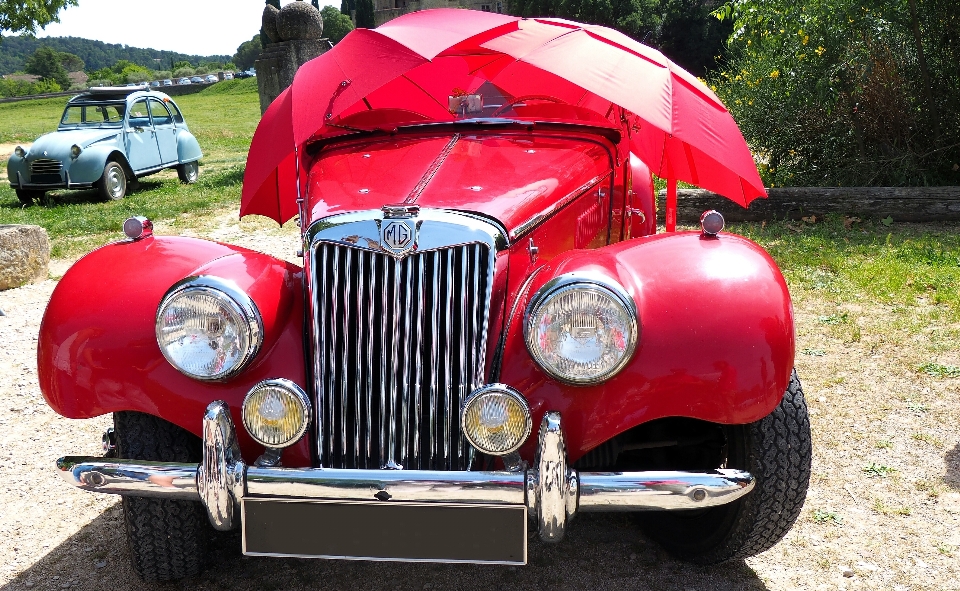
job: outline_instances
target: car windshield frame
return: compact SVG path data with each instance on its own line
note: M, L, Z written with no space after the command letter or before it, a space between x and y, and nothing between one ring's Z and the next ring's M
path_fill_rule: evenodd
M57 129L72 129L114 127L122 127L126 112L126 101L92 101L90 102L82 102L68 103L62 115ZM119 118L115 120L106 120L87 121L86 119L92 114L98 112L97 107L115 107L119 112ZM79 109L80 117L80 121L68 121L68 115L72 112L77 112ZM104 111L98 111L102 114Z

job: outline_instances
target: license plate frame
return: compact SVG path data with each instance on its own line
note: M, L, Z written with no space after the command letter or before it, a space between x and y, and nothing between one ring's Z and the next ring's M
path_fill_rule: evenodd
M339 501L331 500L253 497L241 500L243 555L357 560L524 565L527 561L527 508L523 505L448 504L438 503Z

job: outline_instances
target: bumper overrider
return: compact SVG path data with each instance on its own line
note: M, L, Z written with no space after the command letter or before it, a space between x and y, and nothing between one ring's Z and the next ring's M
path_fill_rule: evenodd
M246 465L241 458L234 425L226 402L216 401L209 405L203 418L203 462L196 464L65 456L56 463L65 479L76 487L94 492L203 502L213 526L220 531L242 526L244 554L261 555L450 562L526 563L527 521L535 525L542 541L555 542L562 539L568 524L576 512L610 512L699 509L734 502L754 489L754 477L746 471L724 469L708 472L651 471L637 472L579 472L568 466L559 412L546 412L540 425L535 463L521 471L442 471L259 467Z

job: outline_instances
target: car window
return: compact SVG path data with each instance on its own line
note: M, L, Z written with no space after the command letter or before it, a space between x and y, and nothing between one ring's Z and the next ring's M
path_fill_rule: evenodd
M172 114L174 119L177 123L183 123L184 120L177 106L171 101L165 101L166 106L168 107Z
M132 127L150 127L150 121L146 99L140 99L131 105L129 113L129 125Z
M91 105L69 105L65 110L60 123L61 126L76 126L80 125L91 126L118 124L122 121L124 112L124 105L120 104L109 104Z
M173 123L173 118L163 103L155 99L151 99L149 103L152 117L155 125L168 125Z

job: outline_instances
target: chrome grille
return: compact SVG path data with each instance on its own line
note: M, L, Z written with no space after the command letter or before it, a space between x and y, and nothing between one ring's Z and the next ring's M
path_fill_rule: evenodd
M31 174L59 174L62 169L62 164L59 160L40 158L31 162L30 167Z
M473 243L413 254L400 258L376 251L322 241L313 244L312 270L314 285L315 382L317 386L318 452L324 466L337 468L467 470L471 451L460 431L459 411L464 397L483 383L492 259L488 244Z

